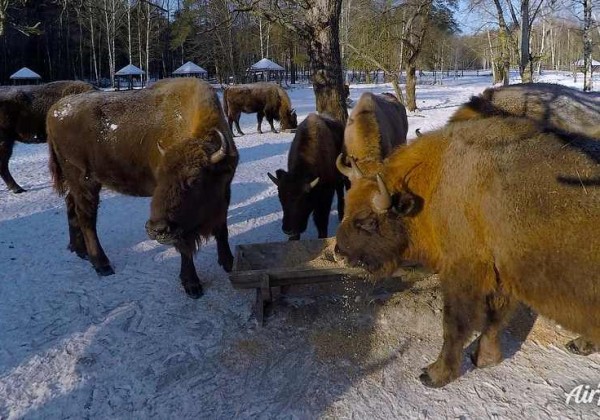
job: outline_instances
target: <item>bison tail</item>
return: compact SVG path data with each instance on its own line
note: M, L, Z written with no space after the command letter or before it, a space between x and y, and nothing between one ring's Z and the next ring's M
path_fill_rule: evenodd
M60 195L63 196L67 193L67 187L65 178L61 167L58 160L58 157L54 148L50 142L49 145L49 167L52 178L55 191Z
M228 102L228 90L230 90L226 87L225 87L223 95L223 109L226 117L228 118L228 107L229 109Z

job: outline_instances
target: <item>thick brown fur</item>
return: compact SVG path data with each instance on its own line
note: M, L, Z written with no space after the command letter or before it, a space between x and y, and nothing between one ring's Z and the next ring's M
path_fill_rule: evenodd
M501 361L500 334L516 302L521 301L567 328L580 333L591 343L600 344L600 186L587 181L600 177L600 143L595 138L544 129L531 119L498 116L452 123L438 131L424 135L409 146L400 148L388 158L382 173L392 198L392 207L387 211L378 214L371 201L379 190L373 179L363 178L356 181L347 196L346 214L337 234L337 251L352 263L382 274L392 273L402 259L419 260L438 271L444 295L444 345L438 360L426 369L421 378L426 385L443 386L459 376L463 345L473 330L479 329L482 333L475 355L475 363L482 368ZM580 182L565 182L566 178Z
M278 187L278 193L283 212L282 230L292 239L299 239L301 235L306 229L311 212L318 231L319 238L327 238L329 217L334 193L338 195L338 216L342 219L344 211L344 183L342 175L336 170L336 158L342 151L344 126L340 122L325 114L311 113L298 127L290 148L288 159L288 172L281 169L276 171L276 178L269 174ZM310 183L318 178L317 184L311 188Z
M481 95L472 97L470 101L459 108L448 121L452 122L500 115L525 117L530 118L549 128L557 128L564 131L584 134L593 137L600 138L600 92L584 92L561 85L544 83L527 83L486 89Z
M297 128L297 120L295 112L292 108L290 99L285 90L278 85L273 83L260 82L251 84L239 85L227 87L224 92L224 109L230 128L233 129L233 122L239 134L243 135L239 125L239 121L241 113L257 113L258 125L258 132L262 133L261 128L262 118L266 117L270 125L273 132L277 132L273 125L273 120L281 121L281 130L293 129Z
M394 97L390 95L379 95L368 92L362 94L352 111L346 126L344 136L345 149L348 156L353 158L363 173L373 175L379 171L382 161L398 146L405 143L408 129L408 122L405 107Z
M214 235L217 240L219 263L227 270L231 269L232 257L227 238L227 211L230 199L230 186L238 161L238 154L216 93L209 84L193 79L164 79L145 90L126 92L91 92L68 97L56 103L49 111L47 121L51 171L57 192L66 196L70 233L70 249L78 254L89 258L100 275L112 274L112 268L98 240L95 229L99 191L103 186L127 195L152 197L150 217L146 225L149 236L163 243L174 245L182 255L182 267L180 276L187 293L194 297L200 296L201 288L193 263L192 256L202 239ZM210 157L223 146L216 129L224 135L226 154L218 163L210 163Z
M13 87L0 87L0 175L10 190L17 193L26 191L17 184L10 173L8 165L16 141L27 143L40 143L46 141L46 127L45 123L46 115L50 107L61 98L73 94L89 91L94 89L92 85L79 81L58 81L45 84Z

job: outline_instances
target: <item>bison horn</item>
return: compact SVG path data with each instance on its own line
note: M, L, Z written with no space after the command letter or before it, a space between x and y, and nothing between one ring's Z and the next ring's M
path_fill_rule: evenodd
M160 142L157 142L157 147L162 157L163 156L166 154L166 149L162 147Z
M309 189L313 189L319 182L320 178L319 177L315 178L311 183L310 181L309 188Z
M390 208L392 204L391 197L383 180L380 174L376 174L377 182L379 188L379 192L373 196L372 200L373 208L377 213L383 213L387 212Z
M218 163L226 157L227 147L227 141L225 137L221 131L215 128L214 131L219 135L221 143L221 145L220 149L211 155L210 160L211 163L214 164Z
M270 173L267 173L267 174L270 179L275 185L279 186L279 182L278 178L277 178Z
M356 164L353 158L350 158L351 168L345 165L342 160L342 154L339 154L336 160L336 167L340 172L351 180L354 179L358 179L364 177L361 171Z

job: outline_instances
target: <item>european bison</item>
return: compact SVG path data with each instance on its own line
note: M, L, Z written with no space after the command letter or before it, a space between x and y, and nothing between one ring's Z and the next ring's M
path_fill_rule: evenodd
M600 138L600 93L594 92L584 92L561 85L544 83L527 83L487 89L479 96L473 96L469 101L458 109L450 119L450 122L501 115L526 117L538 121L546 126L560 129L565 131L579 133L594 137Z
M143 91L104 93L86 93L66 98L55 104L48 113L47 124L51 158L50 166L55 188L66 200L70 240L69 249L82 258L88 258L99 275L112 275L114 271L100 244L96 231L96 221L100 190L104 186L127 195L152 197L150 217L146 224L147 236L163 244L173 245L181 255L180 277L186 293L196 299L203 293L193 262L193 255L202 241L212 235L216 238L219 264L227 271L231 270L233 258L228 242L227 213L230 200L230 186L238 161L238 153L216 94L209 84L193 79L161 80Z
M338 121L324 114L311 113L299 126L292 143L288 157L288 172L279 168L274 176L268 172L269 178L277 185L279 198L283 211L283 219L282 230L292 240L298 240L307 227L308 219L312 212L319 238L327 237L329 217L334 192L337 192L338 202L338 216L341 221L344 211L344 185L342 176L336 170L336 158L341 152L343 145L343 138L344 126Z
M382 162L392 151L396 147L406 142L408 123L405 107L392 95L379 95L367 92L361 95L349 118L345 129L344 138L345 147L347 156L355 161L358 168L363 174L374 175L379 171Z
M271 131L276 133L273 123L274 119L280 121L282 130L298 128L297 117L295 110L291 108L291 102L285 90L276 84L263 82L226 87L223 96L224 110L231 130L233 129L232 124L234 123L237 130L240 135L244 135L239 126L239 121L241 113L257 113L258 132L262 134L261 126L263 118L266 117L271 127Z
M46 129L45 122L48 109L57 101L65 96L92 90L94 86L78 81L59 81L40 85L13 87L0 87L0 174L8 189L15 193L21 193L25 191L14 179L9 170L9 162L13 149L16 140L27 143L41 143L46 141Z
M459 377L463 345L474 329L482 331L473 359L477 367L491 366L501 361L500 335L517 301L526 303L540 313L581 334L586 338L570 342L571 349L586 352L585 344L600 344L600 187L589 180L600 177L600 143L594 139L558 131L545 131L531 119L512 117L491 117L486 119L456 122L438 131L425 134L410 145L399 149L388 158L381 175L357 180L348 194L345 218L337 232L337 252L351 264L362 266L374 274L391 274L402 260L418 260L438 271L444 298L444 344L438 360L423 371L421 379L424 384L438 388ZM569 178L578 182L563 182Z

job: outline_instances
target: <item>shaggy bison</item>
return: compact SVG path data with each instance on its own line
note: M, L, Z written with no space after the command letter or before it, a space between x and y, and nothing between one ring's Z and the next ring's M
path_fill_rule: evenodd
M269 178L277 185L279 198L283 209L283 232L288 235L290 240L297 240L306 229L311 212L318 231L319 238L327 238L329 215L334 194L337 191L338 203L338 215L341 221L344 211L344 189L343 178L336 170L336 157L342 152L344 127L340 122L327 115L311 113L299 126L292 143L288 157L288 171L278 169L275 176L269 173Z
M46 141L46 127L45 122L48 109L61 98L69 95L88 91L94 89L91 85L78 81L59 81L40 85L13 87L0 87L0 174L8 189L15 193L20 193L25 191L13 178L9 169L9 162L13 149L16 140L27 143L41 143Z
M344 135L344 142L347 156L355 161L358 168L365 174L374 175L379 171L382 162L392 151L397 146L406 143L408 123L405 107L392 95L378 95L368 92L361 95L348 120Z
M296 111L291 108L291 102L285 90L276 84L260 82L260 83L232 86L225 88L223 97L224 109L231 131L233 129L232 124L234 123L237 130L240 135L244 135L239 126L239 121L241 113L257 113L257 120L258 122L257 131L262 134L261 126L263 118L266 117L271 127L271 132L277 132L274 127L273 120L280 121L282 130L298 128Z
M96 221L100 190L104 186L127 195L152 197L150 216L146 224L148 236L163 244L173 245L181 255L180 279L187 294L195 299L203 294L193 261L193 254L203 240L212 235L216 238L219 264L227 271L231 270L233 258L228 242L227 213L230 197L230 186L238 161L238 154L215 91L206 83L193 79L161 80L143 91L106 93L86 93L66 98L55 104L48 113L47 124L51 158L50 165L56 191L65 196L70 236L69 249L82 258L88 258L99 275L113 275L113 269L99 242L96 231Z
M444 298L444 343L438 360L423 371L421 379L425 385L440 387L459 377L464 343L475 328L482 332L473 358L478 368L493 365L501 361L500 334L518 300L567 327L582 334L584 338L570 342L571 350L587 352L600 342L600 187L586 181L600 177L600 143L590 138L558 131L544 131L531 119L511 117L489 117L450 124L441 130L425 134L410 145L397 150L387 160L380 176L357 180L348 194L345 218L337 232L337 252L351 264L361 266L374 273L391 274L403 259L418 260L438 271ZM566 177L579 181L571 183L562 182Z
M593 137L600 138L600 93L595 92L584 92L561 85L542 83L527 83L487 89L479 96L474 96L465 104L458 109L450 119L450 122L493 116L520 116L533 119L548 127L555 128L570 132L581 133Z

